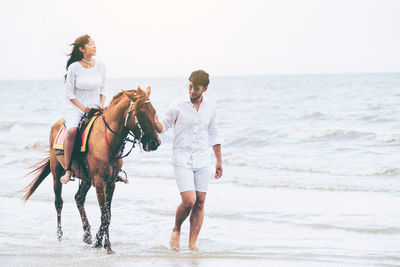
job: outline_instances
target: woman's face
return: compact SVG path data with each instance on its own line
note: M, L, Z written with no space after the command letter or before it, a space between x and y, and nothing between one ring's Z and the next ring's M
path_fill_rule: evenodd
M80 48L81 51L84 55L89 56L95 56L96 54L96 46L94 41L90 38L88 44L86 44L85 43L84 48Z

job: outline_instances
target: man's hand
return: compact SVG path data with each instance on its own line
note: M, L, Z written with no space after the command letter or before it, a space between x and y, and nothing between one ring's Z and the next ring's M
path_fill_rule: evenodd
M154 121L157 125L157 123L160 123L158 117L158 116L156 113L154 117Z
M215 178L218 179L222 176L223 170L222 166L222 162L218 162L217 161L216 166Z
M160 133L161 133L163 129L162 125L159 121L158 116L156 113L154 117L154 121L156 128L157 132Z

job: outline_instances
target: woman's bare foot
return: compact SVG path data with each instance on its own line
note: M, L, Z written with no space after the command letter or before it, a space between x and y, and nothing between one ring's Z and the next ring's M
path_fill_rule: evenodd
M173 231L171 236L170 245L171 249L174 250L179 250L180 248L180 232L177 232Z
M64 175L60 178L60 182L63 184L67 184L69 181L71 177L71 173L70 171L66 171Z
M189 244L189 249L195 251L199 251L199 249L194 243L193 245Z

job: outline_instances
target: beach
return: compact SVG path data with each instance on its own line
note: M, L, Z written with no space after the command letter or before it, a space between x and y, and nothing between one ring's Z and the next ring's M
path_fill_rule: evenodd
M0 124L0 218L0 266L124 266L128 265L149 266L213 266L220 264L237 266L400 266L400 170L399 166L400 132L400 75L396 73L370 74L285 75L267 76L212 76L206 96L217 104L217 119L222 139L223 177L217 181L211 177L205 208L205 217L198 241L199 253L188 250L189 221L185 221L182 228L181 250L177 252L169 250L169 240L173 225L176 208L180 201L171 163L173 130L159 136L163 144L155 151L147 153L136 148L124 162L123 168L128 174L129 184L118 183L113 197L110 239L115 255L108 255L104 249L94 249L82 242L82 223L73 198L80 184L78 180L63 186L64 206L62 212L63 240L58 242L56 234L56 219L52 176L48 176L28 201L24 202L20 191L33 180L33 176L24 176L32 165L46 157L50 126L61 117L64 93L64 80L22 80L0 81L0 96L2 100ZM161 120L172 100L187 94L188 80L184 77L111 79L107 81L107 103L121 90L152 86L151 100ZM90 189L86 201L86 210L94 237L100 225L100 213L94 188Z

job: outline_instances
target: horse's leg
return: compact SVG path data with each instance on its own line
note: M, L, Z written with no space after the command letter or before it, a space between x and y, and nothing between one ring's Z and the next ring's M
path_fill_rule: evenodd
M87 243L88 244L92 244L91 228L89 223L87 217L84 205L85 200L87 193L90 188L91 184L90 181L88 181L84 179L82 179L82 181L78 190L78 191L75 196L75 200L77 205L78 210L79 210L82 222L84 233L83 238L83 242Z
M106 192L106 196L108 208L108 222L107 226L105 230L105 235L104 239L105 239L104 243L104 247L110 255L113 252L111 248L111 244L109 238L109 227L111 220L111 204L114 191L115 187L115 182L111 182L113 183L107 185Z
M63 201L61 193L62 193L62 185L59 179L62 175L64 171L62 166L59 163L56 158L54 154L51 150L50 155L50 166L53 177L53 187L55 195L55 202L54 200L56 210L57 212L57 236L59 241L61 241L63 233L62 231L61 220L61 213L63 206Z
M99 181L100 182L96 182L96 190L98 201L100 207L101 213L101 225L97 234L96 235L96 241L94 246L95 248L99 248L102 246L102 242L105 231L108 227L109 223L109 215L106 192L106 185L103 179L96 177L95 176L95 181ZM107 251L111 250L111 246Z

